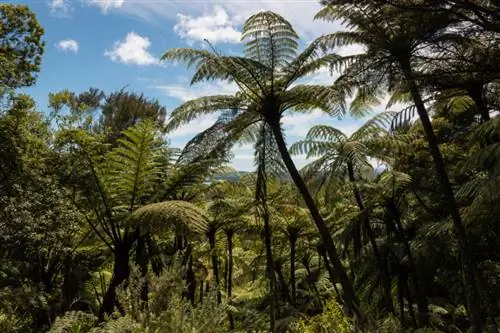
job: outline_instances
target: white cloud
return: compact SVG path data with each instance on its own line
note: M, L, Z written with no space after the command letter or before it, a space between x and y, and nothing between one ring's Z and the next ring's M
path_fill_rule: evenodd
M159 65L159 60L152 55L148 50L151 44L151 43L147 37L143 37L132 31L128 33L124 40L120 41L116 41L112 49L110 50L105 50L104 55L108 57L113 61L129 64L145 66L150 65Z
M187 40L191 44L197 41L204 41L205 39L214 44L221 43L238 43L240 40L241 32L235 29L233 25L234 24L230 19L228 14L225 9L218 5L216 5L210 15L206 13L200 16L196 17L189 15L177 14L177 23L174 27L174 31L182 38Z
M60 41L56 43L56 47L60 50L62 51L69 52L77 53L79 49L79 45L78 42L72 39L66 39L64 40L60 40Z
M71 9L71 6L69 0L49 0L48 5L52 14L55 14L59 16L64 16L68 15Z
M124 14L130 15L149 22L161 24L166 19L176 19L179 12L188 13L191 17L202 16L208 11L213 10L217 6L226 12L233 27L239 26L251 15L262 10L270 10L280 14L290 21L303 40L311 40L323 34L339 30L340 23L330 23L314 19L315 14L322 8L318 1L275 1L263 0L241 1L217 1L216 6L213 1L207 1L203 3L197 0L185 0L181 2L177 1L135 1L125 2L121 10Z
M109 9L116 9L122 7L124 3L124 0L87 0L87 3L93 6L99 7L103 13L107 13Z

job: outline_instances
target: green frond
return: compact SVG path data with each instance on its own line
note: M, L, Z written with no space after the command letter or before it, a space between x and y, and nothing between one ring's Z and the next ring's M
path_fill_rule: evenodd
M340 31L333 33L322 36L318 38L318 42L321 48L325 50L331 50L337 48L348 46L356 44L362 45L364 41L363 37L360 33L353 31Z
M198 67L202 61L215 57L216 55L206 50L198 50L187 48L172 48L165 53L161 58L161 60L167 60L175 62L180 62L184 63L189 67L195 66Z
M396 91L391 94L389 100L386 105L386 109L391 109L394 105L399 104L407 104L412 102L411 94L409 92L403 91Z
M297 111L310 111L314 109L318 109L332 116L340 116L345 115L347 110L343 93L334 86L312 85L297 85L287 91L284 91L280 97L283 106L282 111L290 109Z
M263 11L249 17L246 21L243 27L242 40L248 41L245 46L245 55L249 58L260 62L271 68L273 72L278 68L283 68L295 58L298 45L298 37L291 24L280 15L270 11Z
M334 143L340 143L344 142L349 138L341 131L333 127L326 125L316 125L311 128L307 133L306 140L321 140L328 141Z
M388 130L397 112L387 111L378 114L373 117L364 123L351 137L352 139L357 140L367 140L379 138L379 137L388 135Z
M142 232L150 232L156 234L177 226L185 227L192 232L196 234L204 234L208 227L207 217L205 212L194 204L184 201L179 201L173 200L143 206L133 212L130 218L131 223L139 225Z
M245 107L244 101L239 97L228 95L216 95L212 96L207 96L191 100L174 109L170 116L169 122L166 126L166 131L172 131L180 127L201 116L217 112L228 110L237 110Z
M283 85L285 89L297 80L310 74L312 74L325 67L332 66L336 63L341 60L342 57L333 53L324 55L320 53L318 40L314 41L301 53L284 69Z
M146 120L122 132L123 137L118 140L119 146L106 155L107 162L110 173L110 177L108 187L112 186L119 204L126 206L129 211L133 210L136 205L140 205L143 199L147 197L154 188L154 183L158 180L159 172L159 168L158 157L154 149L155 139L155 126L152 121Z

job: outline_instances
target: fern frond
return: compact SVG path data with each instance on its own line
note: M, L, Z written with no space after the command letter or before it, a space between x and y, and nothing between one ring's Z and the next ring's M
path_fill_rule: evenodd
M143 206L132 213L130 219L131 223L138 224L143 232L159 233L175 226L186 227L192 232L196 234L205 234L208 228L207 217L206 213L194 204L184 201L167 201Z

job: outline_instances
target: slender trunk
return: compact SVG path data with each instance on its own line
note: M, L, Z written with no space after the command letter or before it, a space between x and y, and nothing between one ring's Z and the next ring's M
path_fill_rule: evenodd
M462 256L462 268L464 272L464 289L469 291L469 304L473 333L483 333L483 324L481 316L481 308L480 295L477 282L477 270L476 261L471 250L465 227L464 227L461 216L446 169L429 116L416 83L412 69L409 60L400 62L404 75L407 82L424 130L426 134L430 152L433 158L436 173L440 182L445 199L448 211L452 218L455 232L457 236Z
M379 250L374 233L367 217L362 217L363 221L363 226L367 235L375 257L380 270L382 281L382 290L385 303L387 310L391 313L395 313L394 305L391 293L391 279L385 265ZM348 169L348 173L349 179L353 186L353 190L354 196L361 213L363 213L365 209L364 203L360 191L355 182L354 169L352 163L348 161L347 165ZM355 237L359 237L361 236L355 233ZM357 232L360 233L359 229Z
M160 255L160 252L157 245L153 240L150 234L148 233L146 238L146 242L149 254L149 259L151 263L152 270L156 276L158 276L162 273L163 269L163 264L162 259Z
M409 274L410 274L417 301L418 315L418 320L421 327L429 326L429 316L428 303L425 291L423 290L416 266L412 251L403 229L398 210L394 202L391 201L387 204L395 223L395 229L398 239L403 245L408 261ZM408 288L408 299L410 299L410 291Z
M140 235L137 240L136 249L136 256L135 260L140 270L141 276L144 280L141 286L141 307L147 307L148 299L148 283L147 279L148 267L148 257L146 249L146 241L147 235Z
M340 300L341 296L341 295L336 285L335 276L335 274L329 262L326 251L324 248L325 247L321 245L317 248L323 258L324 263L327 270L331 282L339 300Z
M296 248L297 236L298 235L294 234L290 236L290 277L291 293L291 297L292 305L296 307L296 279L295 272Z
M270 124L280 153L289 173L302 196L309 210L313 220L317 227L326 250L336 272L338 278L343 290L345 304L358 318L361 323L365 321L359 307L359 303L354 291L354 289L341 262L335 245L331 237L330 232L319 211L317 206L306 185L299 173L288 151L279 122Z
M187 299L190 301L192 305L195 305L196 282L195 274L193 268L193 258L191 254L189 257L188 268L186 276L187 284Z
M403 277L399 275L398 280L397 290L398 294L398 299L399 307L400 321L403 328L406 327L405 313L404 308L404 284Z
M114 263L113 274L110 283L106 292L103 297L103 301L99 313L99 321L103 321L106 315L111 315L117 302L116 295L116 288L121 284L127 280L130 274L129 260L130 252L130 247L126 243L124 244L117 245L114 251Z
M215 281L215 287L217 290L217 299L218 303L221 303L221 294L218 288L219 288L219 282L220 284L219 275L218 259L215 246L216 244L215 234L215 230L212 230L208 232L208 236L211 252L211 256L213 273Z
M408 279L406 278L404 283L405 293L407 297L408 305L408 309L410 317L414 326L414 327L418 327L417 325L417 321L414 310L413 305L413 300L408 283Z
M203 302L204 286L203 280L201 281L200 281L199 298L199 303L202 304Z
M318 290L315 282L313 276L312 272L309 266L309 262L305 259L303 261L303 265L306 270L307 274L307 276L306 280L308 285L310 289L312 289L316 297L318 305L320 309L323 308L323 304L321 296ZM334 284L334 287L336 291L338 296L340 297L338 291Z
M359 221L355 221L353 235L353 247L354 257L358 259L361 249L362 245L361 238L361 220L357 220ZM361 196L359 190L355 184L354 168L351 162L347 162L348 174L350 182L354 185L354 195L357 203L362 213L364 208Z
M477 107L481 116L481 121L485 122L491 119L490 118L489 110L483 98L483 87L482 85L477 85L468 89L468 93L473 100Z
M288 285L284 277L282 266L282 264L275 261L274 264L274 269L277 275L279 280L279 284L281 285L281 289L282 299L287 302L291 303L292 301L289 290Z
M276 299L276 287L274 270L272 250L272 243L270 225L270 218L268 209L267 204L267 198L264 198L262 203L263 207L264 231L266 258L267 271L270 287L270 296L271 300L270 313L270 332L273 333L275 332Z
M227 246L227 251L228 249L227 258L227 276L226 280L227 282L227 296L230 301L232 297L232 287L233 265L233 234L234 234L232 230L226 230ZM234 320L232 313L229 313L228 315L230 327L231 331L235 329Z

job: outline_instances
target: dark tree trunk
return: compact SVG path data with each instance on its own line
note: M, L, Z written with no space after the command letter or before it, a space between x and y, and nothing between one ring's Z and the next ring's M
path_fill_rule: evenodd
M228 253L227 254L227 279L226 277L227 285L227 291L228 299L231 300L232 296L232 288L233 266L233 236L234 234L232 230L226 230L227 246ZM230 312L228 315L230 327L231 330L234 330L235 328L233 315Z
M363 221L363 226L367 235L380 271L382 280L382 289L385 306L390 313L395 313L394 305L391 293L391 279L387 270L386 269L386 265L380 253L374 233L367 217L362 217ZM349 179L353 186L353 191L355 199L361 213L364 213L365 207L361 193L356 184L355 181L354 169L352 163L348 162L347 165ZM355 233L355 238L360 237L360 232L358 229Z
M267 273L269 281L270 287L270 297L271 301L270 308L270 332L275 333L276 298L276 282L275 278L274 269L272 249L272 242L270 224L270 218L267 203L267 198L264 198L262 203L263 209L264 231L265 246L266 258L266 263Z
M468 93L473 100L480 113L482 122L485 122L491 119L490 118L489 110L484 100L483 95L483 87L480 83L479 85L473 87L469 89L468 88Z
M221 303L221 294L218 288L219 288L220 279L219 276L219 270L218 257L216 251L216 247L215 230L210 230L207 236L208 236L211 252L211 256L213 273L215 281L215 287L217 290L217 299L218 303Z
M335 274L329 262L326 251L323 245L318 246L318 250L322 256L325 264L325 266L328 272L329 278L337 295L337 296L340 300L341 296L341 295L336 285Z
M364 318L359 307L359 303L354 291L354 289L341 262L335 245L331 237L330 232L321 215L315 202L302 178L299 173L290 155L285 142L279 121L270 124L280 153L290 175L301 194L309 210L313 220L320 234L323 243L335 270L340 283L343 289L344 299L346 305L358 318L360 323L364 322Z
M405 313L404 308L404 289L405 291L403 277L399 275L398 280L398 287L397 285L398 299L399 307L400 321L403 328L406 327Z
M192 255L190 255L188 265L188 269L186 273L187 287L187 298L191 303L194 307L195 303L196 283L195 274L193 268L193 260Z
M200 281L199 298L199 303L202 304L203 302L204 289L204 285L203 281Z
M297 235L293 234L295 235L291 235L290 240L290 274L291 296L291 302L293 306L296 306L296 278L295 274L296 270L295 267L296 253L296 249Z
M429 316L428 303L425 291L421 284L414 258L410 246L403 229L398 210L394 202L390 201L388 203L388 207L394 220L395 224L394 228L398 239L403 245L408 261L409 274L411 278L417 301L418 315L419 323L421 327L429 326ZM410 291L408 288L408 300L410 300Z
M147 235L139 235L137 239L136 250L136 256L135 261L138 266L140 270L141 276L144 280L141 287L141 305L143 308L147 308L148 298L148 283L147 279L148 267L148 256L146 248L146 241Z
M483 333L483 324L481 314L481 306L480 295L477 280L477 264L471 249L467 235L461 216L446 169L428 113L415 80L414 74L410 64L409 59L404 59L400 63L405 78L407 82L427 139L431 155L433 159L436 173L440 182L448 211L452 218L455 232L459 242L460 249L462 256L462 267L464 274L464 289L470 292L468 297L473 333Z
M121 284L127 280L130 274L129 260L130 256L130 246L127 242L123 242L125 243L116 246L114 252L114 265L112 278L107 290L103 298L103 301L99 313L99 321L103 321L106 315L110 315L114 312L114 308L117 304L116 293L116 288Z
M282 299L287 302L291 302L290 292L286 281L284 276L281 263L275 262L274 265L274 269L278 277L281 288Z
M163 264L162 259L160 256L160 252L157 245L153 240L150 234L148 233L146 238L146 242L148 250L149 255L149 259L151 263L152 270L156 276L158 276L162 273L163 269Z
M323 308L323 303L320 294L318 290L311 270L309 266L308 260L304 260L303 263L305 270L306 268L307 276L306 280L310 289L312 289L316 297L318 305L319 308ZM339 298L340 298L340 295L334 283L334 288Z
M408 309L410 317L414 326L414 327L418 327L417 325L417 321L414 310L413 305L413 300L410 289L409 287L407 277L404 282L405 294L407 298L408 304Z

